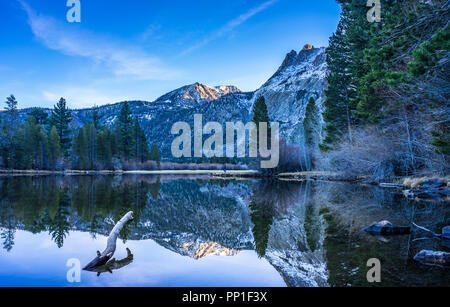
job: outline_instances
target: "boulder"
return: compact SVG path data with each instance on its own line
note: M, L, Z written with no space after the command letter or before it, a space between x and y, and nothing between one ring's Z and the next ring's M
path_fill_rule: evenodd
M411 230L409 226L395 226L390 222L385 220L380 222L375 222L370 226L364 229L366 232L377 235L392 235L405 234L409 234Z
M408 190L404 190L403 193L406 197L413 199L415 198L429 200L439 200L445 197L450 195L450 189L440 187L442 188L417 188Z
M426 181L422 183L421 188L424 189L437 189L446 186L446 182L440 179L433 178L433 179L426 180Z
M442 237L443 239L441 244L445 247L450 249L450 226L447 226L442 229Z
M414 260L418 261L424 264L433 265L437 265L446 267L450 266L450 253L439 251L422 250L422 251L417 254L414 258Z

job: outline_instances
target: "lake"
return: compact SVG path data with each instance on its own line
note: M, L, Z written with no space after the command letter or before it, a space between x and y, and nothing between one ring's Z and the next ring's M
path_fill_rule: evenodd
M420 232L387 238L372 236L361 230L373 222L387 219L398 225L409 225L413 222L438 232L450 222L449 200L419 201L406 199L400 191L356 184L304 181L295 182L279 181L217 179L204 176L104 176L34 176L0 177L0 286L270 286L282 287L309 286L450 286L448 269L423 265L413 260L414 255L423 249L449 251L449 247L437 239L422 239L428 233ZM70 282L67 277L69 260L78 261L82 267L94 258L97 250L103 251L109 233L117 221L128 211L133 211L135 219L122 230L114 257L117 261L114 266L95 272L81 271L80 282ZM369 268L366 261L374 257L381 261L381 283L369 283L366 276Z

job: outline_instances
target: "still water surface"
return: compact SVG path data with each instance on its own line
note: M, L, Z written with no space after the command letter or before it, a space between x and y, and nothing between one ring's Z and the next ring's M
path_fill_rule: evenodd
M71 176L65 177L0 177L0 286L374 286L366 281L367 259L378 258L382 263L382 282L376 286L450 286L448 269L421 265L412 259L420 249L449 250L443 243L435 239L414 240L427 234L421 233L388 238L373 237L363 232L363 228L374 221L385 219L400 225L421 224L437 232L450 222L449 201L422 202L407 200L396 191L369 186L336 183L241 181L219 180L205 177L149 176ZM82 271L80 283L69 283L66 276L69 269L66 264L69 259L78 259L83 266L93 259L97 250L102 251L106 246L106 238L116 221L131 209L136 218L122 231L114 257L118 260L115 266L98 273Z

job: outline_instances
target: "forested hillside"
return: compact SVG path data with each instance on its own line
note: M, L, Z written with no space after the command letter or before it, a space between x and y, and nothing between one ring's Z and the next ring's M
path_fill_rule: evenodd
M449 132L449 24L449 1L421 1L415 0L381 1L381 22L368 23L366 1L359 0L341 1L342 10L340 22L336 31L331 38L327 54L328 70L328 86L326 97L324 118L326 125L326 137L321 147L327 159L322 163L328 168L342 170L356 175L371 173L374 180L425 173L448 173L450 147Z

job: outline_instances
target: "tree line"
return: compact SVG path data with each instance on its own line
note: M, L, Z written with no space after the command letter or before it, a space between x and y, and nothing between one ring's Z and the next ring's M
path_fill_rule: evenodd
M0 230L0 243L8 253L14 248L15 233L17 228L36 234L44 232L48 232L55 243L60 249L63 245L65 239L74 226L70 221L79 219L83 221L82 231L87 231L94 237L98 234L107 235L104 231L104 221L107 216L118 221L127 211L133 211L135 215L135 222L129 225L135 227L141 216L147 203L149 193L155 201L158 197L160 186L159 178L146 178L131 176L124 178L117 184L113 176L90 176L86 177L74 176L47 176L36 178L31 176L18 178L14 177L5 177L0 180L0 196L4 205L0 206L0 222L3 226ZM125 240L130 233L128 229L124 229L120 237Z
M150 152L146 136L137 118L133 118L128 102L123 103L116 123L110 127L101 124L101 116L95 107L80 128L74 128L72 124L72 115L64 98L60 99L49 115L41 109L36 108L29 112L24 120L19 118L18 103L15 97L11 94L6 101L6 110L0 121L0 167L7 169L63 170L67 169L88 170L106 170L121 169L125 163L141 163L151 160L160 163L159 147L155 144Z
M337 30L330 39L327 51L328 75L324 118L326 125L326 136L321 146L322 151L330 153L332 165L363 172L371 171L382 177L402 176L429 171L447 172L450 150L448 104L449 27L448 22L449 15L448 1L382 0L382 22L369 23L367 19L365 1L353 0L338 0L342 8L341 17Z

